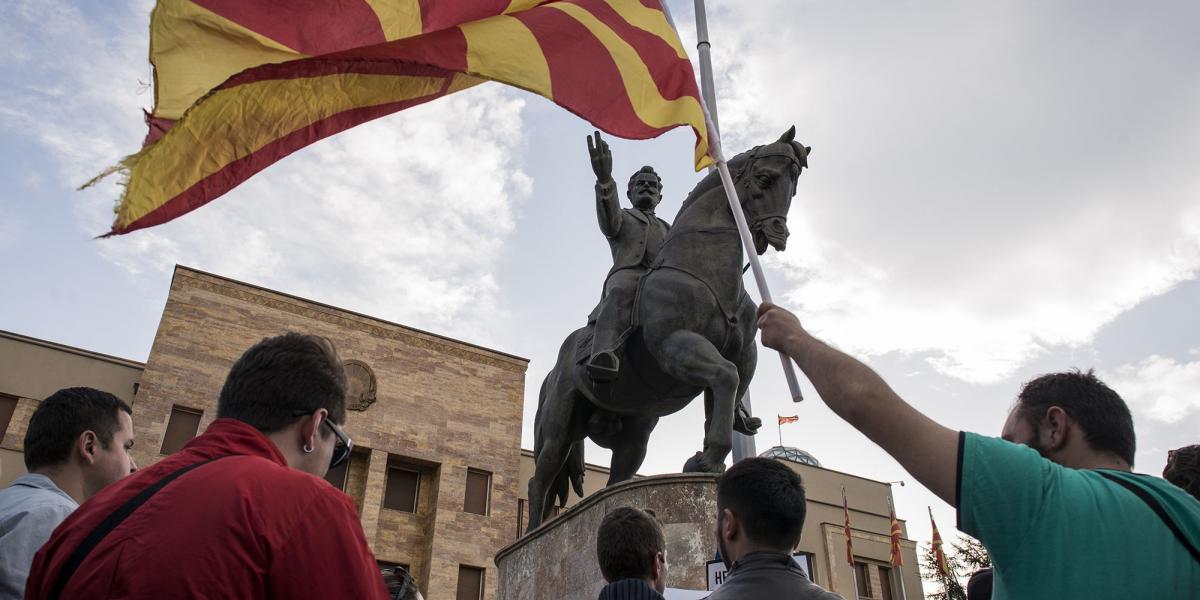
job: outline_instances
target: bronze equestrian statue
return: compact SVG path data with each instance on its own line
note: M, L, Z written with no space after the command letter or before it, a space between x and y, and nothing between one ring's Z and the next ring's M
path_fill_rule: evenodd
M542 383L535 423L535 472L529 483L529 531L539 526L550 513L552 496L565 504L569 484L582 496L584 437L612 451L608 486L631 478L644 461L648 438L660 417L679 411L703 391L706 417L703 448L683 465L686 472L721 472L730 449L739 403L749 384L757 361L755 306L743 287L742 244L716 170L709 173L690 193L670 227L652 215L662 187L656 184L653 195L639 183L649 181L649 173L640 170L631 181L629 197L646 221L626 209L620 212L620 225L607 229L618 214L611 182L611 156L599 136L589 142L597 183L598 214L614 253L614 266L605 284L605 297L593 315L598 320L571 333L560 348L556 364ZM787 214L810 149L795 141L794 126L776 141L740 154L728 162L759 255L771 247L783 251L788 237ZM626 263L621 232L634 220L646 224L627 237L648 244L631 265ZM622 322L622 307L607 308L616 287L628 284L633 279L631 295L626 287L615 292L628 303L628 322ZM742 414L740 429L754 430L760 422ZM666 233L660 245L653 243L649 230L660 227ZM600 326L607 327L603 341L593 342ZM633 277L613 275L627 270ZM613 356L593 360L607 352Z

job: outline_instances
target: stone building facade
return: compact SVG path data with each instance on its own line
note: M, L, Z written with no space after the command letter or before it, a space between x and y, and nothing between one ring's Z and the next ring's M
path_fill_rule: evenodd
M511 539L516 515L524 377L528 360L183 267L177 267L135 402L138 464L150 464L161 457L172 418L188 424L185 430L172 436L182 440L205 428L215 415L217 397L229 368L246 349L263 338L294 330L330 338L350 368L353 395L345 429L355 442L355 451L344 473L331 473L329 479L355 499L366 535L378 561L409 566L429 600L452 600L461 586L482 588L482 599L494 598L496 581L492 556Z

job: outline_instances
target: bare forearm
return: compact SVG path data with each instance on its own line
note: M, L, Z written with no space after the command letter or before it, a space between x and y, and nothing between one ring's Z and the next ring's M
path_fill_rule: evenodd
M825 403L837 414L890 454L916 478L948 503L955 504L955 482L957 466L958 433L933 421L900 398L883 379L868 366L802 331L788 340L786 351L797 363L812 383Z

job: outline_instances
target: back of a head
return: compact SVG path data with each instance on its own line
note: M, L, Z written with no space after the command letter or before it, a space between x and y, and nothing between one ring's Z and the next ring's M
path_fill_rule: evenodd
M346 374L332 342L322 337L289 332L283 335L262 340L244 353L230 370L219 397L217 417L240 420L266 433L281 430L297 419L297 415L326 408L335 424L345 422Z
M1191 445L1171 451L1168 462L1162 476L1171 483L1183 489L1200 501L1200 445Z
M72 446L81 434L89 430L95 433L100 442L107 447L114 435L121 427L119 412L124 411L132 416L131 406L110 393L87 387L75 387L59 390L41 402L31 417L24 439L24 460L27 470L32 471L62 464L69 459Z
M756 543L789 553L799 541L806 513L806 498L801 479L796 473L776 460L765 458L748 458L734 464L718 478L717 491L718 510L730 509L738 519L748 538Z
M416 582L408 570L402 567L383 568L381 572L390 598L394 600L424 600L419 590Z
M1126 404L1120 396L1095 376L1091 369L1085 373L1077 370L1069 372L1046 374L1025 384L1018 397L1021 414L1032 424L1037 425L1050 407L1059 406L1083 429L1086 441L1094 450L1110 452L1133 466L1136 443L1131 414Z
M605 515L597 533L597 557L602 574L609 583L625 579L644 579L651 576L656 555L664 551L665 541L661 528L655 518L645 511L629 507L620 507Z
M977 571L970 576L966 588L966 596L967 600L990 600L992 596L993 584L993 573L991 568L985 568Z

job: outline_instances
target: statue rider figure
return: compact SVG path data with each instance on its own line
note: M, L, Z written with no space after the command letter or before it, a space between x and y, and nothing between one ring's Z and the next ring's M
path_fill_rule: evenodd
M644 166L630 177L626 194L634 208L621 208L612 176L612 154L597 130L594 141L589 135L588 145L592 166L597 179L595 186L597 213L600 230L607 238L613 258L613 265L606 278L600 303L588 319L595 322L591 354L587 367L588 376L597 383L610 382L616 378L620 367L616 353L632 325L632 310L638 282L658 255L671 225L655 215L654 209L661 199L662 181L651 166Z

